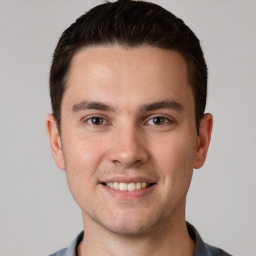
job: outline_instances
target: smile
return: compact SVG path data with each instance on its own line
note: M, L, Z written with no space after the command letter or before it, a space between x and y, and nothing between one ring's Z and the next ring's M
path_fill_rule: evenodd
M105 185L111 188L111 189L123 191L134 191L144 189L154 184L152 183L153 184L146 182L126 183L112 182L110 183L102 183Z

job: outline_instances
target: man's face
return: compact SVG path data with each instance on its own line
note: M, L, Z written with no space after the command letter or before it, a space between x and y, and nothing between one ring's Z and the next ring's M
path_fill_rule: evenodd
M82 50L74 56L70 71L66 90L63 97L61 112L61 138L64 161L59 157L56 161L61 168L65 169L68 183L74 198L82 210L84 221L90 225L116 233L125 234L140 234L165 225L173 221L184 220L186 195L190 184L193 169L197 160L198 138L196 130L193 93L187 78L187 66L182 56L178 52L158 48L142 47L127 49L120 46L102 46Z

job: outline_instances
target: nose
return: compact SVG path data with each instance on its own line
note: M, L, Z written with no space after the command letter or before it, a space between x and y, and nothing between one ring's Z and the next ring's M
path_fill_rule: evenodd
M115 164L125 168L130 167L136 167L133 165L138 165L143 163L148 160L147 143L145 136L140 129L131 125L128 127L121 127L117 129L113 133L109 155L110 160Z

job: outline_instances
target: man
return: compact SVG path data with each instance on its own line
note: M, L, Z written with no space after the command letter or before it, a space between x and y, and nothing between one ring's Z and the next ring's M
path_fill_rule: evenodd
M154 4L140 1L119 1L112 3L107 3L97 6L82 16L63 33L54 53L50 76L50 90L53 114L48 116L46 123L52 153L58 167L66 171L67 181L72 194L82 211L84 230L75 240L70 247L53 254L69 256L102 255L173 255L177 256L200 255L229 255L222 250L205 244L193 226L185 222L185 211L186 197L192 177L193 168L200 168L204 163L210 141L213 119L212 114L204 114L207 91L207 68L198 39L183 21L161 7Z

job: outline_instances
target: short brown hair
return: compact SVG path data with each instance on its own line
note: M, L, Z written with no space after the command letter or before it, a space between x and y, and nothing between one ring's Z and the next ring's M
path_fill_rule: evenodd
M184 58L187 64L188 70L188 79L193 91L195 106L195 116L197 131L199 130L200 122L205 110L207 91L207 67L200 44L199 40L187 25L182 20L163 8L155 4L147 2L139 1L120 0L113 3L107 2L95 7L80 17L68 28L63 33L56 47L53 57L50 74L50 91L52 110L60 132L61 110L62 97L65 91L67 76L73 56L82 48L90 46L117 44L132 48L144 45L165 49L177 50Z

